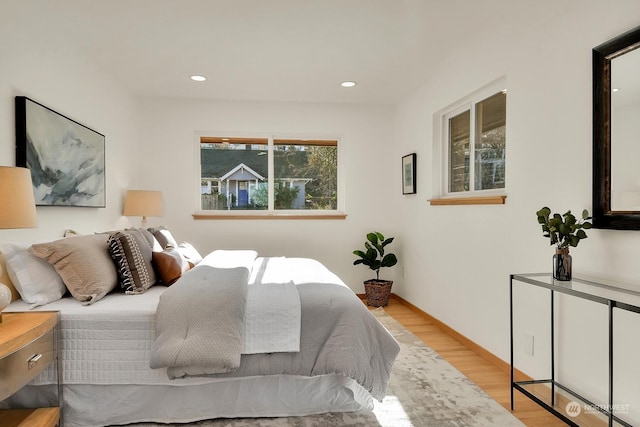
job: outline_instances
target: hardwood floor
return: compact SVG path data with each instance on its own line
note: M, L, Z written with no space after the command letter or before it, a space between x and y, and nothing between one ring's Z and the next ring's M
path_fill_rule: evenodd
M479 355L475 351L452 336L451 332L445 330L435 322L406 305L402 301L392 296L385 311L414 334L475 383L500 404L510 411L510 376L494 364ZM564 427L566 424L535 403L516 391L515 396L515 409L512 413L526 425L532 427Z

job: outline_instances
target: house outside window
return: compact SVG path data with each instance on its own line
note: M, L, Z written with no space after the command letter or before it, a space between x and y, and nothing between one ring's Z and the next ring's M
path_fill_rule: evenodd
M281 212L338 211L338 140L327 140L261 137L255 138L235 137L201 136L199 142L200 164L200 211L269 212Z
M268 140L264 138L201 138L200 148L201 196L201 210L258 210L267 209L267 205L256 203L256 197L257 188L260 183L267 183L268 161Z
M434 165L438 187L433 189L436 197L479 197L487 195L504 194L506 161L506 79L502 78L495 82L440 111L434 115L434 127L437 133L435 152L441 154L435 158L438 163Z

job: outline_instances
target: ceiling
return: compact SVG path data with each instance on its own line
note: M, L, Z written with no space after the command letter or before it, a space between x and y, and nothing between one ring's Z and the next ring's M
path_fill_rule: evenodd
M0 0L0 40L19 44L26 37L49 53L80 54L122 83L133 95L213 99L392 104L396 103L426 82L433 66L457 46L490 33L526 31L538 23L579 5L579 1L540 0L535 2L503 0L136 0ZM346 89L338 86L344 79L358 82L355 88ZM193 74L206 75L208 80L198 84L188 79Z

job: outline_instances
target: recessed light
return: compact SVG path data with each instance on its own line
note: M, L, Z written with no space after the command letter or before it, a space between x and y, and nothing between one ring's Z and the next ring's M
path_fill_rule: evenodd
M620 91L620 88L614 88L613 87L612 92L615 92L613 93Z
M348 88L356 86L356 82L354 81L345 81L340 84L343 87Z
M206 80L207 78L205 76L197 75L193 75L189 77L191 80L201 82Z

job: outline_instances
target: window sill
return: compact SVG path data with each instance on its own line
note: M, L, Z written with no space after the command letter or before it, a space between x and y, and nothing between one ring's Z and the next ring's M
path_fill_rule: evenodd
M259 220L340 220L344 220L348 216L344 213L315 213L311 214L291 213L278 213L271 212L267 213L252 213L248 214L234 213L196 213L192 215L194 220L236 220L240 219Z
M458 198L443 198L433 199L429 200L430 205L434 206L445 205L472 205L505 204L506 195L499 195L495 196L470 197Z

